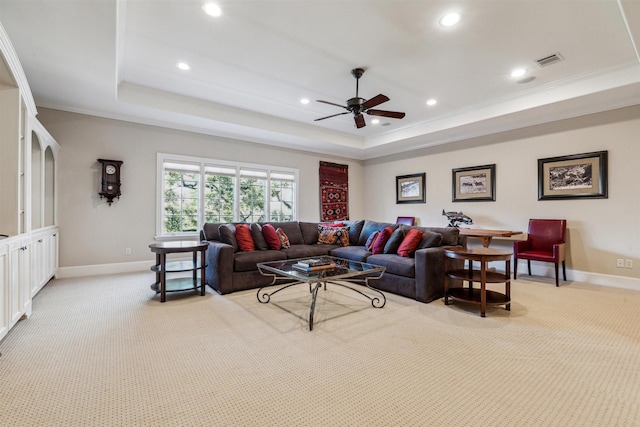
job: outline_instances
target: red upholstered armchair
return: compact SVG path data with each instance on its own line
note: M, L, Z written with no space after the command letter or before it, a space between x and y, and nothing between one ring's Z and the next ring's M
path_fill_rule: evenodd
M562 263L563 278L566 282L566 274L565 263L566 253L565 249L566 227L566 220L562 219L530 219L529 224L527 240L514 242L514 279L517 279L517 273L518 259L526 259L527 261L529 275L531 275L531 260L554 263L555 267L555 272L556 286L559 286L558 271L559 263Z

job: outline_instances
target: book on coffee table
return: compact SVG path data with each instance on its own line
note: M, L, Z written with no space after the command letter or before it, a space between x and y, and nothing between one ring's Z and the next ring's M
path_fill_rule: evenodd
M321 265L309 266L306 265L301 263L297 263L292 265L293 268L299 271L305 272L307 273L324 270L333 269L334 265L330 263Z
M299 261L296 265L298 265L302 267L309 267L307 268L314 267L331 265L331 262L327 259L318 258L316 259L307 259Z

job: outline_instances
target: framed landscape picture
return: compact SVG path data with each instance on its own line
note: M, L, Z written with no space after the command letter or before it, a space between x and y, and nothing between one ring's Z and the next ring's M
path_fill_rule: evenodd
M425 189L426 173L417 173L419 174L405 175L396 177L396 204L407 203L425 203L426 201Z
M485 201L495 201L495 178L496 164L487 165L454 169L452 171L452 202Z
M608 198L607 167L607 151L595 152L548 158L538 160L538 200L548 200L582 198Z

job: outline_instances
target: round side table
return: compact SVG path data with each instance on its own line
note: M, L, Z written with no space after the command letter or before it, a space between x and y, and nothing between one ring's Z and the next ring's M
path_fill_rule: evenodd
M492 249L485 247L468 248L464 247L444 247L445 259L459 259L468 261L468 269L449 269L445 265L446 277L470 282L468 288L462 287L448 288L448 282L445 278L445 305L449 305L449 298L480 305L481 317L485 317L486 305L505 305L506 310L510 311L510 263L512 252L506 250ZM505 274L488 270L487 264L494 261L505 261ZM486 289L487 283L501 283L505 282L505 294ZM480 262L480 270L473 269L473 261ZM480 282L480 288L473 288L473 282Z
M166 292L173 292L189 290L196 290L200 287L200 295L204 296L206 283L205 274L206 262L205 253L208 246L208 242L188 241L168 241L153 243L148 246L152 252L156 254L156 263L150 269L156 273L156 282L151 285L151 289L160 294L160 302L166 302ZM191 252L193 254L192 261L182 260L167 262L167 254ZM182 272L187 272L192 271L192 277L183 277L167 279L167 273ZM200 283L198 287L198 272L200 276ZM198 253L200 253L200 258L198 261Z

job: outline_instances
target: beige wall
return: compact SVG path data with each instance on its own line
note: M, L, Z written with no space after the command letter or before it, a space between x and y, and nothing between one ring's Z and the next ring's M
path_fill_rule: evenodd
M142 125L43 108L39 108L38 118L61 146L58 158L58 221L60 228L60 267L68 267L140 261L153 259L148 247L154 238L156 227L156 161L158 152L288 167L299 169L300 187L299 220L319 221L318 161L321 160L349 164L350 214L352 218L362 218L362 169L361 162L291 150L283 150L268 146L151 126ZM122 197L110 206L99 198L100 172L98 158L122 160ZM132 255L125 255L125 248L132 248Z
M399 215L416 216L422 225L447 225L441 210L461 211L473 218L477 228L509 229L526 231L529 218L565 218L568 222L569 246L567 268L584 272L640 278L640 187L638 183L638 174L640 155L640 107L636 106L480 138L389 158L365 161L364 181L379 184L364 186L365 217L379 220L392 221ZM537 201L537 159L542 158L583 153L608 149L609 183L609 199ZM451 202L452 169L496 163L496 202ZM426 204L395 204L395 176L422 172L426 172ZM616 269L616 258L633 259L633 269ZM511 247L510 241L496 241L492 246Z
M529 218L567 218L569 230L569 252L567 265L570 279L587 280L580 273L607 276L606 280L615 281L617 276L635 281L640 277L640 192L638 188L637 172L640 155L640 106L637 106L460 142L415 152L362 162L329 158L299 151L278 149L269 146L41 108L38 118L61 145L58 168L60 244L60 265L64 267L151 260L148 246L155 234L156 152L163 152L299 168L301 188L299 208L300 220L318 220L318 160L326 160L350 164L350 218L365 218L393 222L398 215L414 215L422 225L444 226L447 222L441 210L462 211L472 217L479 228L526 230ZM609 151L609 199L537 201L537 159L601 150ZM496 163L496 202L451 203L451 169L456 168ZM97 196L100 174L96 158L123 159L123 196L110 207ZM395 204L395 176L426 172L426 204ZM617 269L615 263L616 258L633 259L634 269ZM511 241L494 241L493 247L510 247ZM125 247L132 247L133 255L125 256Z

